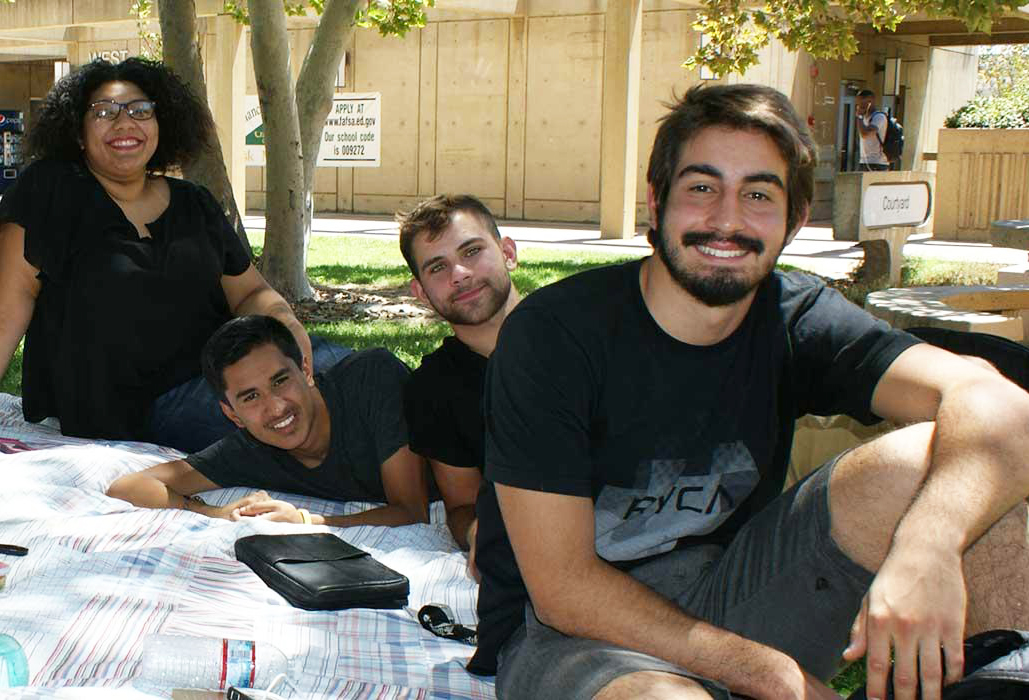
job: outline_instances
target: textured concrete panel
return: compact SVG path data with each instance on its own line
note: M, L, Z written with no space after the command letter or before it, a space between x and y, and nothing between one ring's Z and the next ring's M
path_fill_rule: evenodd
M483 198L503 199L505 191L509 20L487 20L468 22L447 22L439 24L437 72L436 186L437 192L467 192Z
M418 196L419 83L421 50L419 30L409 32L405 38L382 37L375 31L358 30L356 34L353 90L357 92L378 92L382 93L381 126L381 165L377 168L356 168L354 176L355 208L357 194L381 194Z
M526 199L557 199L599 201L601 102L603 62L603 15L566 16L529 19L526 151Z

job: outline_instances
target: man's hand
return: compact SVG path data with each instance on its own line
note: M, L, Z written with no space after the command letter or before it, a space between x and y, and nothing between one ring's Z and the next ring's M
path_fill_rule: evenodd
M942 686L959 681L963 672L963 637L967 600L960 553L921 547L892 551L883 564L866 596L852 628L850 644L843 657L853 661L867 653L867 694L869 698L885 698L891 650L894 655L894 692L896 700L915 700L920 682L922 700L940 700Z
M228 517L232 520L237 521L245 517L257 517L273 521L303 524L303 518L296 507L285 501L269 498L268 494L262 491L263 498L248 501L249 497L225 507L232 508Z
M232 516L233 512L250 504L269 500L269 496L267 492L263 490L258 490L234 502L221 506L208 505L197 508L186 508L195 510L210 517L216 517L231 520L238 520Z

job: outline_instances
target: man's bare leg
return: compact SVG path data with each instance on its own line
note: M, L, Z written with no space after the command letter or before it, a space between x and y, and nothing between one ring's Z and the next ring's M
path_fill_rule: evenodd
M914 499L927 474L934 424L924 423L899 429L859 447L841 457L830 482L830 505L832 516L832 536L841 549L854 561L870 571L876 571L885 560L898 522ZM965 636L996 628L1029 629L1029 540L1027 536L1027 508L1024 502L1002 518L965 552L963 565L969 597Z
M1027 522L1028 505L1023 502L1010 511L965 552L963 567L969 592L969 606L966 618L965 637L993 629L1008 629L1029 630L1029 541L1029 526Z
M594 696L594 700L711 700L711 695L697 682L689 678L671 673L655 671L640 671L621 676L610 682Z

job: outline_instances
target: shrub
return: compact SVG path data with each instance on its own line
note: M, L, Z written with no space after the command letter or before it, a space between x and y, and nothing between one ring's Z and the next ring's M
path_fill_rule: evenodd
M944 125L948 128L991 128L996 129L1029 128L1029 93L1023 90L999 96L978 96L958 109L946 118Z

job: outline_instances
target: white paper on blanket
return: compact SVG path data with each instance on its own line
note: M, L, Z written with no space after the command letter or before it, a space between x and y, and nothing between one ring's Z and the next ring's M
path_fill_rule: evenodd
M447 531L441 503L432 504L433 523L395 528L365 526L346 529L296 525L249 519L235 523L179 510L141 510L103 493L114 478L181 456L173 450L143 443L99 442L63 437L54 426L24 423L18 398L0 394L0 438L8 448L17 443L30 449L4 449L0 455L3 506L0 510L0 542L27 546L30 554L22 558L2 557L9 566L7 586L0 594L0 632L19 640L29 660L30 687L4 690L4 698L146 698L130 685L139 665L141 641L155 633L250 639L273 644L298 662L298 699L311 700L375 698L491 700L494 696L493 684L464 671L471 647L433 636L404 610L305 611L292 607L233 557L235 540L245 535L332 531L411 579L410 608L433 602L449 605L461 623L474 625L477 588L465 573L465 559ZM356 512L360 506L272 493L319 513ZM233 488L206 493L205 500L221 505L244 495L250 489Z

